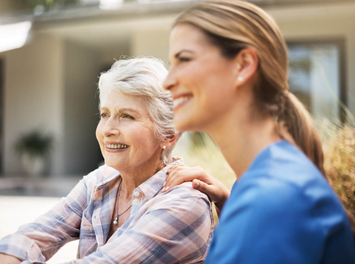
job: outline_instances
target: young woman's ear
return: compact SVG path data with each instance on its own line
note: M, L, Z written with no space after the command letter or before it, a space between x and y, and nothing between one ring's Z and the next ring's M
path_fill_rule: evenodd
M246 48L241 50L238 54L235 59L235 69L236 85L239 86L244 84L251 80L252 78L255 74L257 70L259 62L259 59L257 54L256 51L250 48Z

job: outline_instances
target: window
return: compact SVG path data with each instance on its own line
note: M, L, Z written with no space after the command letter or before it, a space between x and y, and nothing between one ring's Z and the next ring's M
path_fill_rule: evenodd
M343 84L344 74L343 66L344 64L343 54L344 50L344 41L325 41L321 42L310 42L288 43L289 61L289 83L290 89L301 101L308 109L315 120L319 120L325 118L337 123L344 118L343 117L341 105L345 103L345 88Z

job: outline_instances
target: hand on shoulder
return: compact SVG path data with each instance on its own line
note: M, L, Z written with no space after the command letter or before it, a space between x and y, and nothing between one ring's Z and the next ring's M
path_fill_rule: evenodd
M164 184L163 192L167 191L171 188L180 184L184 182L192 182L193 188L202 192L205 193L216 206L218 210L216 210L220 212L225 202L228 198L230 193L229 191L223 184L200 167L198 166L192 167L182 164L178 164L171 167L168 171L168 176Z

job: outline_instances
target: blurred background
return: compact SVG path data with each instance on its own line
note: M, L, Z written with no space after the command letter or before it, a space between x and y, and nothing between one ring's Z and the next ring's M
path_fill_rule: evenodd
M20 224L28 222L47 210L71 189L82 176L98 167L103 161L95 136L95 130L98 120L98 108L97 83L100 72L108 70L114 61L126 56L152 56L160 58L168 65L168 42L172 23L179 13L198 0L0 0L0 237L15 231ZM307 107L316 121L323 138L329 180L347 208L355 215L355 169L355 147L352 114L355 110L355 0L249 0L264 9L274 17L287 41L290 59L289 83L291 89ZM197 133L186 133L175 150L175 155L182 156L188 165L199 165L221 180L230 188L235 180L235 176L212 141L205 135ZM68 244L50 263L75 259L76 244Z

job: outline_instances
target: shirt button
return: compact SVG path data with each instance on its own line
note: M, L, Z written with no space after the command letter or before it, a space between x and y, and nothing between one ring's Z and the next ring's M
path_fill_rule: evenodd
M135 190L133 194L136 198L137 197L140 195L140 192L136 190L136 192Z

